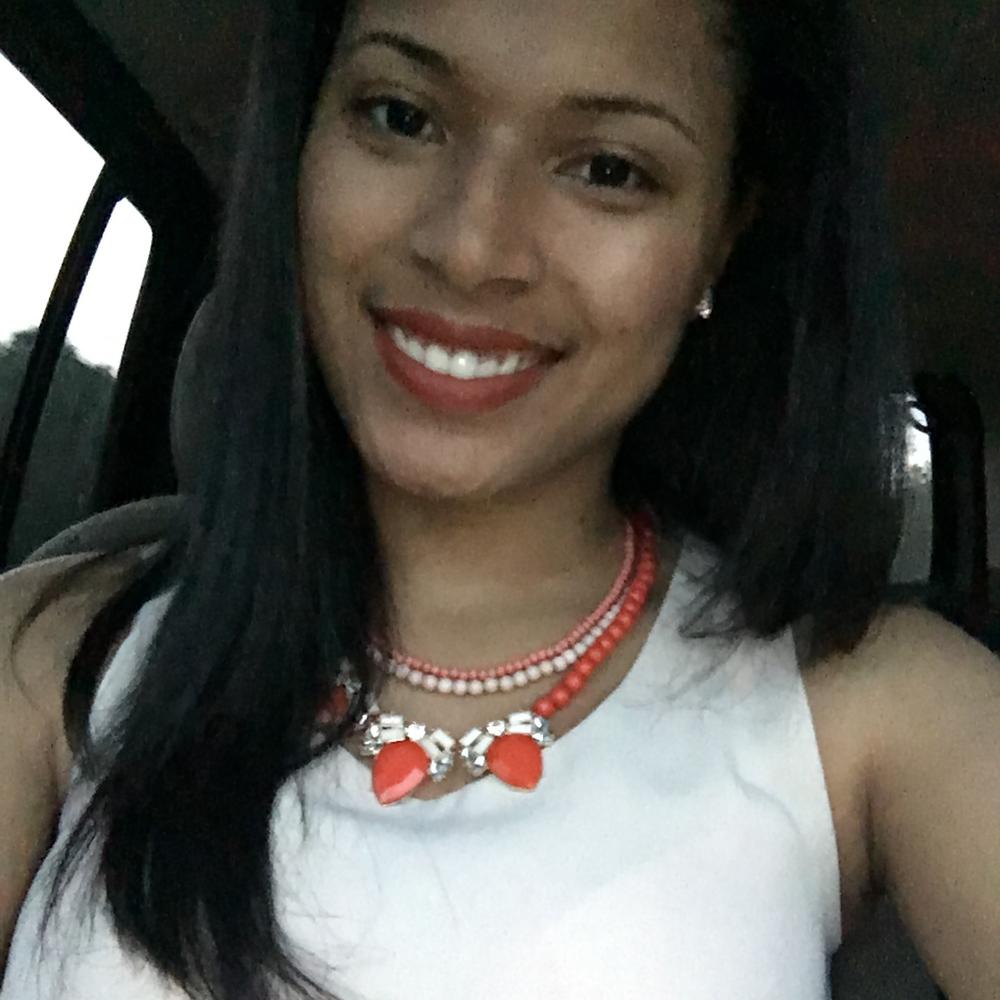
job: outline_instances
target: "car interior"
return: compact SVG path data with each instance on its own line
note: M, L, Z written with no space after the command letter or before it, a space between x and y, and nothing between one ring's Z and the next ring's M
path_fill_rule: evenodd
M117 549L155 541L187 513L184 498L199 462L198 403L212 393L212 374L200 362L200 343L208 326L217 225L228 181L251 44L246 4L234 0L6 0L0 13L0 52L100 155L104 164L80 216L15 382L0 405L0 569L67 553ZM887 171L904 315L911 343L912 413L904 525L892 581L898 599L925 604L1000 652L1000 529L1000 464L1000 360L995 317L1000 314L1000 259L998 255L1000 159L1000 6L983 2L958 5L940 0L912 6L875 0L857 0L874 81L883 97L889 144ZM85 480L60 487L72 495L54 520L27 517L45 503L51 482L31 472L46 444L45 417L57 394L68 329L109 218L123 198L136 208L152 230L149 258L101 425L87 424L92 440L59 448L89 447ZM924 967L889 899L875 901L870 917L844 944L833 961L833 996L839 1000L931 1000L942 996ZM32 156L31 136L5 136L6 155Z

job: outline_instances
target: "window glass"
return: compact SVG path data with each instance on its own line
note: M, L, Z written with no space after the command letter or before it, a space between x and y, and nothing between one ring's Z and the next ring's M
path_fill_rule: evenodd
M96 484L117 373L151 246L151 231L145 220L126 199L118 203L105 231L82 290L52 382L25 477L24 489L11 539L9 562L17 563L54 534L92 513L90 498Z
M0 158L0 344L9 343L17 332L37 328L66 251L89 194L103 166L103 160L11 63L0 55L0 132L5 150Z
M930 575L933 534L933 504L931 448L925 413L912 401L911 406L911 420L907 433L907 465L903 499L904 515L901 538L892 572L892 580L899 583L925 583Z
M90 498L95 485L118 368L149 255L152 234L145 220L126 199L116 205L86 278L49 391L28 466L8 552L8 564L16 564L46 539L91 513ZM103 164L102 159L10 63L0 58L0 127L8 141L0 169L0 441L5 436L42 315L76 225Z
M93 261L68 330L66 342L81 360L88 364L106 369L112 376L116 376L150 252L152 233L147 221L127 199L122 199L114 209Z

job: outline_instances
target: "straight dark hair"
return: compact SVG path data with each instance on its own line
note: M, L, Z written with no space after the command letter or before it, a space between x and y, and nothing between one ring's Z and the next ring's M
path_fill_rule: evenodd
M376 682L363 647L383 579L359 458L320 376L303 328L297 257L297 168L319 88L346 11L343 2L272 2L258 39L242 141L222 234L210 340L204 361L213 385L189 519L96 617L71 664L65 699L66 731L96 790L59 856L45 923L86 854L96 852L94 891L103 891L122 944L193 995L221 1000L264 1000L280 990L329 997L297 964L274 909L269 825L276 791L309 761L340 743ZM742 109L733 174L734 201L753 199L757 209L718 288L716 314L686 335L663 385L626 430L614 472L615 495L624 510L648 503L660 517L714 543L721 557L705 591L711 598L736 596L736 612L721 627L726 634L770 636L804 619L812 622L815 654L856 646L883 600L899 531L898 484L903 458L907 382L895 310L877 139L844 3L803 0L777 8L730 0L725 37L740 82ZM173 594L135 682L104 733L93 739L86 724L100 671L113 639L147 599L169 585ZM346 656L362 684L348 718L313 745L314 721Z

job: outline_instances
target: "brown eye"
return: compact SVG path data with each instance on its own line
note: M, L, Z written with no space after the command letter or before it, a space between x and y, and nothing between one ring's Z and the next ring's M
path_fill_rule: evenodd
M609 153L601 153L589 158L587 163L594 168L590 172L592 179L589 186L626 193L637 190L648 191L657 191L661 186L648 173L628 159ZM625 186L630 174L637 178L637 184L631 187Z
M429 116L415 105L405 100L388 95L376 95L371 97L355 100L350 106L352 112L365 126L377 132L386 133L404 138L418 138L422 126L429 122ZM373 114L378 108L382 112L377 120Z

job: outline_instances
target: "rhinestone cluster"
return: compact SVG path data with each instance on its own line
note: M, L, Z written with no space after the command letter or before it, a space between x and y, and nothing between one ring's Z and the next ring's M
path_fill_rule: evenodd
M428 727L418 722L408 722L400 714L380 714L377 706L372 706L372 719L365 728L360 752L365 756L376 757L384 747L390 744L409 740L419 745L429 757L428 776L435 782L441 781L450 771L455 761L456 740L441 728L428 732ZM548 721L530 711L518 711L504 719L494 720L481 727L470 729L456 742L460 748L458 756L472 776L480 778L488 769L486 754L494 741L503 735L528 735L542 748L550 746L553 740Z

